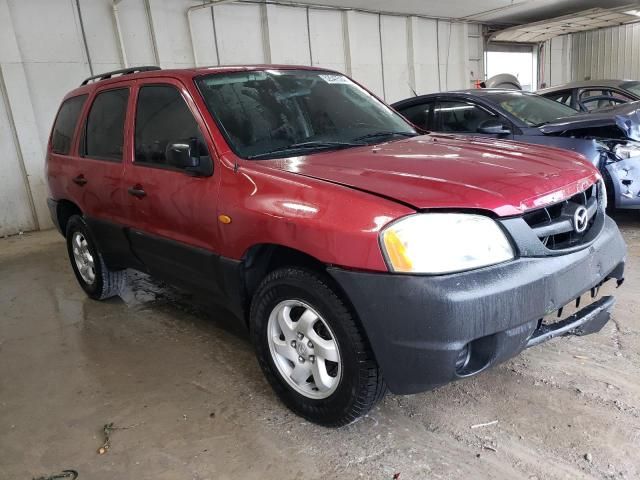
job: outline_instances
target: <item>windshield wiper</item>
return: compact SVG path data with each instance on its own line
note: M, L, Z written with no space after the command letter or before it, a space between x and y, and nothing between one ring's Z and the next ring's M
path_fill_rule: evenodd
M352 141L358 141L372 139L380 137L389 137L395 136L414 137L420 135L415 132L393 131L379 131L357 137Z
M268 157L279 154L284 154L288 152L294 152L300 150L304 151L307 150L320 150L346 148L366 145L365 143L359 142L323 141L309 141L305 142L296 143L280 148L247 157L249 159L259 159Z

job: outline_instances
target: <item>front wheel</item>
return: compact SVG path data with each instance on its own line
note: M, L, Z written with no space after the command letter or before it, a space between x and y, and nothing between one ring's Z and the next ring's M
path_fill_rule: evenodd
M89 297L98 300L106 299L120 294L126 280L126 270L114 271L109 269L105 264L103 259L84 219L78 215L73 215L67 223L66 236L67 248L70 261L76 277L80 285Z
M367 340L353 315L324 276L314 272L298 268L285 268L271 273L262 283L253 299L250 316L252 336L256 348L258 359L266 377L282 401L296 413L318 424L335 427L351 423L369 411L384 395L386 387Z

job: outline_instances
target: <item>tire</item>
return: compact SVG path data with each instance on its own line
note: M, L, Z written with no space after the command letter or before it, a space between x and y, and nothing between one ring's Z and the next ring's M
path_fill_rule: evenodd
M267 379L278 396L291 410L310 421L328 427L339 427L353 422L368 412L385 394L386 386L367 340L351 311L341 299L325 276L309 270L293 267L276 270L269 274L261 284L253 298L250 311L250 328L259 363ZM305 380L303 368L310 368L311 374ZM301 375L296 375L296 368L300 368Z
M90 298L97 300L103 300L119 295L126 281L126 270L112 271L106 266L85 220L80 215L74 215L67 221L66 236L67 249L71 266L80 285Z

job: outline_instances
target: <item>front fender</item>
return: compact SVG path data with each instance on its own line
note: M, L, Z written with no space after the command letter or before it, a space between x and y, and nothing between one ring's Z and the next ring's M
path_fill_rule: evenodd
M304 253L325 264L360 270L388 271L378 241L379 231L388 223L415 210L385 198L321 180L263 166L259 161L242 163L238 169L224 169L219 200L218 213L230 216L231 222L220 227L222 256L239 260L250 247L259 244L272 244L290 248Z

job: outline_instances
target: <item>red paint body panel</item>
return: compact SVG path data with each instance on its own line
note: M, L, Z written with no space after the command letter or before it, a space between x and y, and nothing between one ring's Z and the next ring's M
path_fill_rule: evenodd
M443 208L488 210L499 216L519 215L525 211L558 201L581 191L596 180L597 172L583 161L583 156L562 150L507 141L489 140L477 137L462 137L429 135L378 145L291 159L270 160L262 162L274 169L290 171L347 185L391 197L419 209Z
M394 219L415 211L395 202L322 181L270 168L261 162L244 162L236 174L229 166L223 170L219 205L221 213L229 215L233 223L223 226L221 235L222 255L233 258L241 258L251 246L259 244L276 244L302 251L325 263L356 269L383 271L387 270L378 242L378 233L382 227Z
M285 68L304 69L310 67L269 66L152 71L103 81L78 88L64 98L89 92L90 96L81 118L85 117L95 91L127 84L132 88L125 131L125 154L122 164L77 158L80 121L71 157L47 154L47 175L53 198L73 201L88 214L184 244L202 248L232 259L241 259L251 247L260 244L276 244L302 251L325 263L353 269L387 271L378 242L378 232L390 221L422 209L464 209L483 210L499 216L518 215L524 211L562 200L584 189L599 177L597 170L578 155L563 150L502 141L444 136L425 136L378 145L277 160L247 161L236 157L211 117L194 83L194 77L215 72ZM175 171L138 166L132 162L136 89L143 83L169 83L178 86L202 130L213 158L213 176L196 178ZM141 199L126 195L126 189L136 185L143 186L148 195ZM90 182L80 191L70 180L82 172ZM230 216L233 221L225 226L216 220L221 213Z

